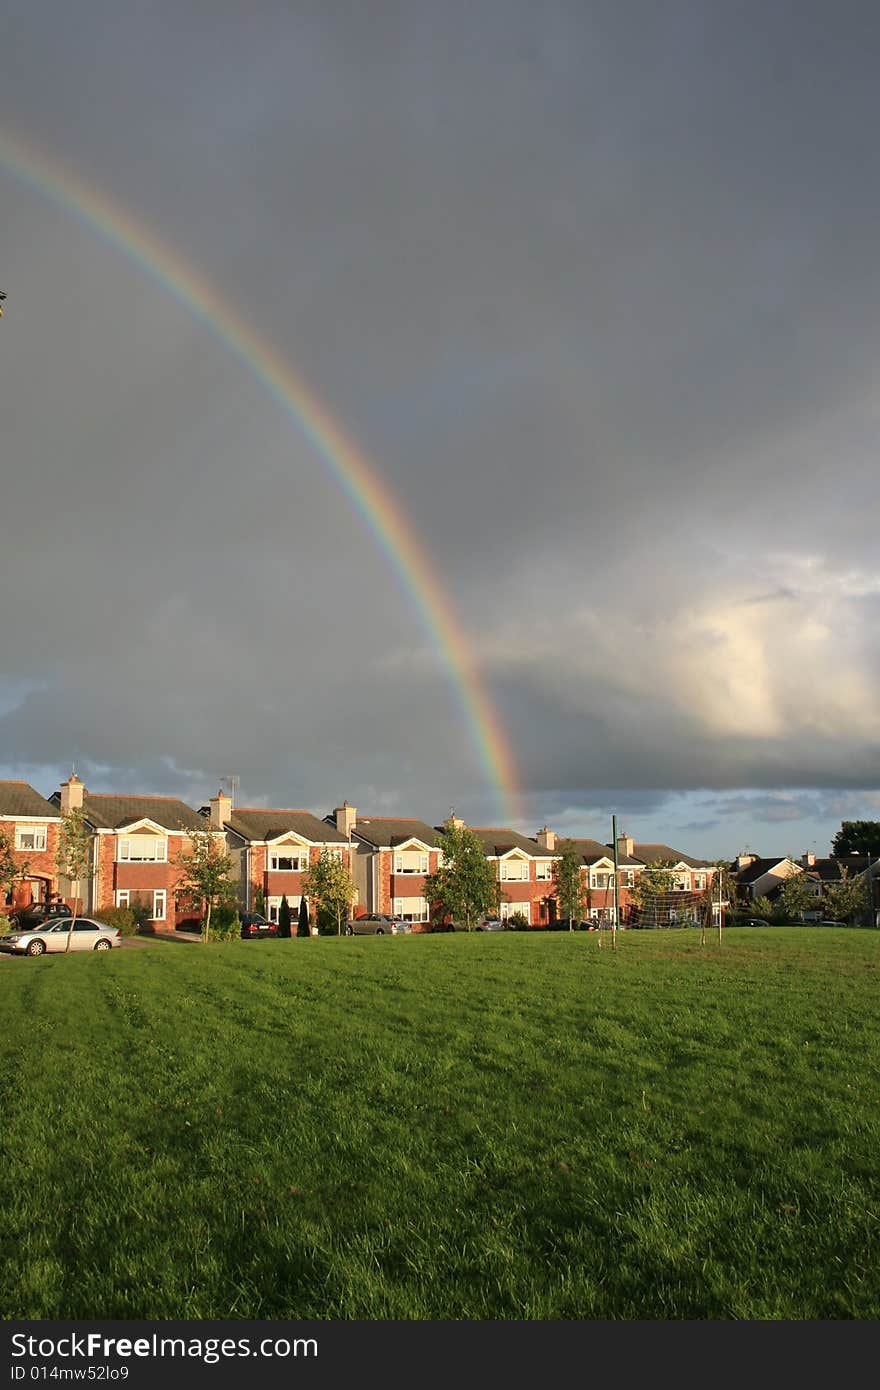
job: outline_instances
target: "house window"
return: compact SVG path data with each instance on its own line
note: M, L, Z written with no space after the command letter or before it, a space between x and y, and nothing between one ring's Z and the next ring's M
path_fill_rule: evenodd
M704 891L706 886L706 876L703 874L694 874L694 891Z
M536 878L540 881L549 881L552 876L552 866L551 861L538 861L536 865Z
M130 890L117 890L115 896L116 906L126 908L130 907Z
M46 850L46 829L42 827L17 827L15 837L15 850L40 852Z
M153 903L152 920L163 921L166 916L166 890L154 890L153 895Z
M394 915L406 921L415 922L422 922L427 921L429 916L427 902L423 897L394 898L393 907Z
M530 902L517 902L505 901L500 904L499 911L499 918L503 921L507 921L515 915L522 915L529 924L531 920Z
M308 866L308 853L305 849L296 851L272 852L269 857L269 866L271 872L297 872L304 871Z
M150 835L135 835L119 839L118 844L117 862L167 862L167 838Z
M612 875L605 871L591 871L590 878L590 885L591 889L595 889L606 890L611 885Z
M278 923L282 896L276 896L267 898L266 907L266 915L271 922ZM291 915L291 921L295 922L298 917L302 895L286 895Z
M510 861L502 861L500 865L500 879L506 881L527 881L529 877L529 865L527 860L512 860Z
M394 874L428 874L429 858L427 854L416 851L403 851L394 854Z
M622 878L622 885L631 889L634 885L634 871L631 869L621 870Z

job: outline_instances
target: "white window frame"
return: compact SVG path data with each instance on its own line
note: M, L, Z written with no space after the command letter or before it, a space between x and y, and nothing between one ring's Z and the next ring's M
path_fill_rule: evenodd
M167 907L167 889L153 889L153 908L151 916L151 920L158 921L163 921L166 919Z
M405 921L422 923L429 920L429 907L426 899L418 896L410 898L395 898L393 902L393 915ZM407 904L416 904L417 906L407 906Z
M412 850L408 851L395 851L394 856L394 862L393 871L395 875L426 875L429 871L429 855L420 851ZM405 855L414 858L418 858L418 867L404 865Z
M168 863L168 844L167 837L137 836L118 837L116 862L135 863ZM157 848L161 847L161 852L148 857L131 858L131 842L134 838L154 841Z
M529 882L529 860L515 859L500 861L500 881L517 882ZM514 874L509 871L514 868L518 869L520 872Z
M115 897L115 902L117 907L130 908L130 903L131 889L116 890Z
M268 871L273 873L304 872L308 870L309 864L309 857L308 850L304 848L293 848L285 847L285 849L280 849L271 850L269 854L269 866ZM296 862L296 866L289 869L279 867L278 863L279 859L289 859Z
M607 891L613 888L613 870L604 869L606 870L590 870L590 888L600 891ZM600 882L600 877L605 882Z
M16 826L15 835L15 851L44 852L47 846L47 831L45 826ZM22 836L32 837L34 842L31 846L22 843Z
M502 921L509 921L512 916L520 914L525 916L527 922L531 925L531 900L519 901L509 901L505 900L500 903L499 908L499 919Z
M547 881L551 880L553 875L552 870L552 861L546 860L536 862L536 880L541 881Z
M280 908L282 897L287 896L292 924L298 919L302 894L291 895L284 894L275 896L267 897L265 914L269 921L278 924Z

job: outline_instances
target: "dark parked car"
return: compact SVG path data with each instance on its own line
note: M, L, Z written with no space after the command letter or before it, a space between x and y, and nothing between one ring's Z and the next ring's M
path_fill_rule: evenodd
M71 908L62 902L40 902L18 910L9 916L10 926L23 929L31 929L47 921L52 921L62 918L68 918L72 915Z
M241 913L241 939L259 939L277 935L277 924L272 922L260 913L253 912Z

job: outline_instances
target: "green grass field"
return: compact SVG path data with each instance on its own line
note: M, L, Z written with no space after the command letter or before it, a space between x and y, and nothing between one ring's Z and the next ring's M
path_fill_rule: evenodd
M813 929L739 929L701 951L696 931L624 933L616 956L588 933L291 940L202 947L164 943L97 956L0 960L0 1006L6 1045L0 1092L0 1314L8 1318L651 1319L880 1317L880 933Z

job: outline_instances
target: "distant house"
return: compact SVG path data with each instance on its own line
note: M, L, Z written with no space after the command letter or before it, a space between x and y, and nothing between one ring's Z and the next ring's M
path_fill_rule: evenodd
M585 894L587 915L590 920L610 922L614 920L615 906L614 883L614 855L612 846L590 839L575 839L574 843L579 853L581 862L581 873ZM618 905L621 921L625 922L630 900L629 893L639 872L644 868L644 863L627 850L626 842L618 842Z
M425 822L414 818L359 815L355 807L345 802L325 817L325 821L351 840L353 847L354 878L358 888L357 915L389 914L413 923L415 928L428 925L431 906L425 895L425 877L439 868L440 854L437 830Z
M308 811L299 809L233 808L231 799L220 791L203 810L215 830L223 831L237 871L239 902L243 910L253 910L258 892L263 894L266 915L271 921L278 922L282 898L286 897L295 921L303 895L303 878L324 851L336 854L350 869L352 854L348 837Z
M188 832L206 829L204 821L195 810L176 798L141 795L98 794L89 792L74 773L50 799L63 815L80 808L93 837L92 878L78 887L86 911L97 912L106 907L146 905L151 919L159 928L174 928L178 922L192 917L192 905L180 899L179 888L183 871L175 861L189 850Z
M57 891L55 857L60 816L57 807L48 801L25 781L0 781L0 826L8 835L14 858L23 869L27 865L26 875L16 883L13 895L5 897L5 908L11 910L47 900ZM3 911L4 903L0 901L0 915Z
M761 897L767 897L772 901L780 892L786 880L793 875L804 872L804 866L787 856L763 857L746 851L730 864L730 871L736 881L740 897L748 901Z
M529 926L546 926L551 919L551 903L555 888L555 860L558 856L556 834L545 827L533 838L528 838L509 828L470 827L483 846L486 856L495 866L501 892L499 915L504 922L521 915Z

